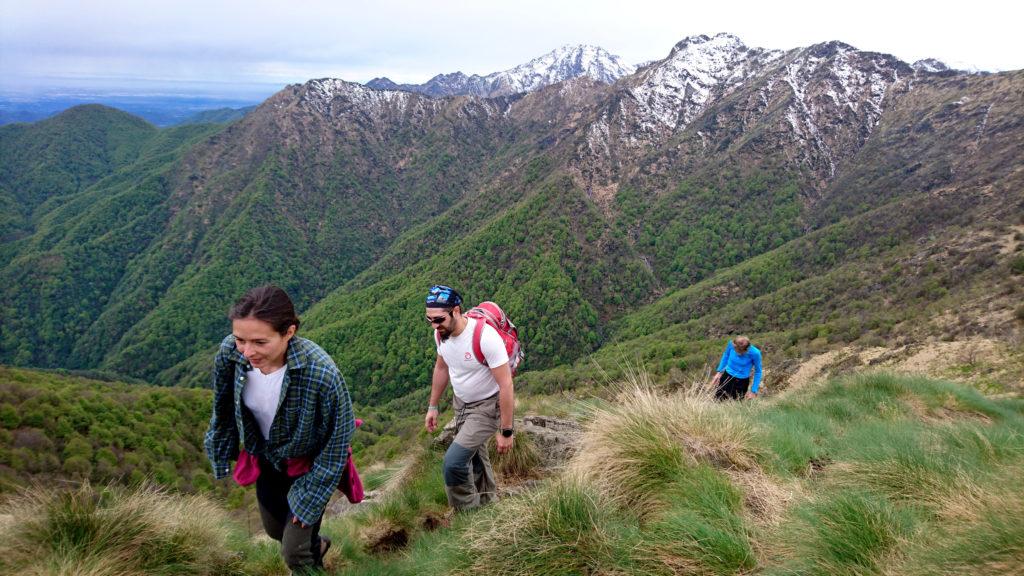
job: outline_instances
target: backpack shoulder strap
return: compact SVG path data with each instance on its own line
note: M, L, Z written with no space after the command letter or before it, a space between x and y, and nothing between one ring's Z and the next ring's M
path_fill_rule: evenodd
M476 318L475 328L474 329L472 342L474 355L478 361L485 366L488 366L487 362L482 350L481 340L484 327L486 323L483 318Z

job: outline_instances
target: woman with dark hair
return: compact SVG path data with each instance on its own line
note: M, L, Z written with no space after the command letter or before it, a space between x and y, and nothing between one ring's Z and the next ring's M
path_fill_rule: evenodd
M331 540L319 535L322 514L345 469L348 448L355 426L351 402L343 379L329 355L314 342L295 335L300 323L290 299L282 289L268 285L250 290L231 308L232 333L223 340L215 359L213 412L204 443L217 480L230 474L230 460L238 460L234 478L243 485L256 481L256 491L262 522L267 534L282 543L282 555L289 568L297 573L321 566Z

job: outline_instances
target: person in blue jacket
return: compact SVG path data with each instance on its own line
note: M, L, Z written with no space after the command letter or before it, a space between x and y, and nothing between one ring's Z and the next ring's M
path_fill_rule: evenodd
M715 400L738 399L744 398L749 399L757 397L762 377L762 355L760 350L751 344L749 339L745 336L739 336L728 342L711 383L715 388Z

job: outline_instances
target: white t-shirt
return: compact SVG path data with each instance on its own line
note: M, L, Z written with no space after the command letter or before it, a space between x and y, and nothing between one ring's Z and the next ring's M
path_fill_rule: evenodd
M477 320L469 317L466 328L456 337L452 335L437 346L437 352L444 360L448 367L450 379L455 395L465 402L473 402L487 398L498 392L498 384L490 370L508 363L509 358L502 339L495 329L485 323L481 336L481 348L488 365L480 364L473 351L473 335Z
M242 392L244 404L253 414L259 426L264 439L269 439L270 429L277 411L283 380L287 365L265 376L258 368L247 372L247 380Z

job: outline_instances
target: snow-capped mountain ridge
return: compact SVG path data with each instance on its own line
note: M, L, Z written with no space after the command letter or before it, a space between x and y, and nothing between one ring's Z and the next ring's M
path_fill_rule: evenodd
M368 87L378 89L398 89L426 94L432 96L470 95L488 98L533 91L558 82L582 76L586 76L603 83L610 84L634 71L636 67L623 64L620 58L599 47L587 45L566 45L511 69L482 76L476 74L469 76L461 72L437 75L424 84L415 85L407 84L399 85L386 78L377 78L367 83Z
M445 101L398 89L386 90L370 88L361 84L332 78L324 78L309 81L302 85L295 85L298 105L325 117L345 117L376 123L382 126L400 123L415 123L437 115L447 107ZM460 117L497 117L503 113L501 100L471 98L465 100L455 113ZM282 101L278 106L286 106Z
M644 69L629 92L636 104L635 113L645 118L641 125L644 131L652 134L685 126L702 110L717 87L742 81L757 69L755 64L763 66L781 56L783 52L746 47L736 36L722 33L712 37L701 35L687 38L675 45L667 58Z
M941 63L929 61L914 67L890 55L865 51L835 40L787 51L746 46L735 34L689 36L674 45L664 59L651 62L632 72L604 50L593 46L565 46L507 71L482 76L459 73L437 75L427 83L409 88L380 78L365 86L345 83L345 91L364 91L368 94L347 95L344 101L394 110L406 107L405 97L421 98L414 91L437 97L453 94L479 96L465 101L459 109L472 116L478 114L507 116L518 108L515 98L486 104L491 97L534 93L561 81L566 88L584 80L592 83L583 92L593 92L595 81L610 85L607 99L582 126L575 167L585 188L611 193L620 168L668 141L695 137L698 148L708 153L734 142L748 141L746 134L772 134L773 146L786 146L788 157L802 164L818 183L834 178L841 163L869 139L891 100L913 89L915 79L941 71ZM415 106L430 106L429 99ZM561 107L573 105L566 99Z
M789 156L804 165L816 181L825 182L835 176L839 164L868 140L880 119L895 86L902 92L910 89L910 83L900 81L915 76L915 71L907 64L890 55L861 51L838 40L786 51L749 47L732 34L691 36L676 44L665 59L651 63L621 81L621 96L590 125L577 149L580 183L591 190L610 190L622 166L675 138L694 143L701 154L735 142L744 142L747 129L769 126L773 146L787 147Z

